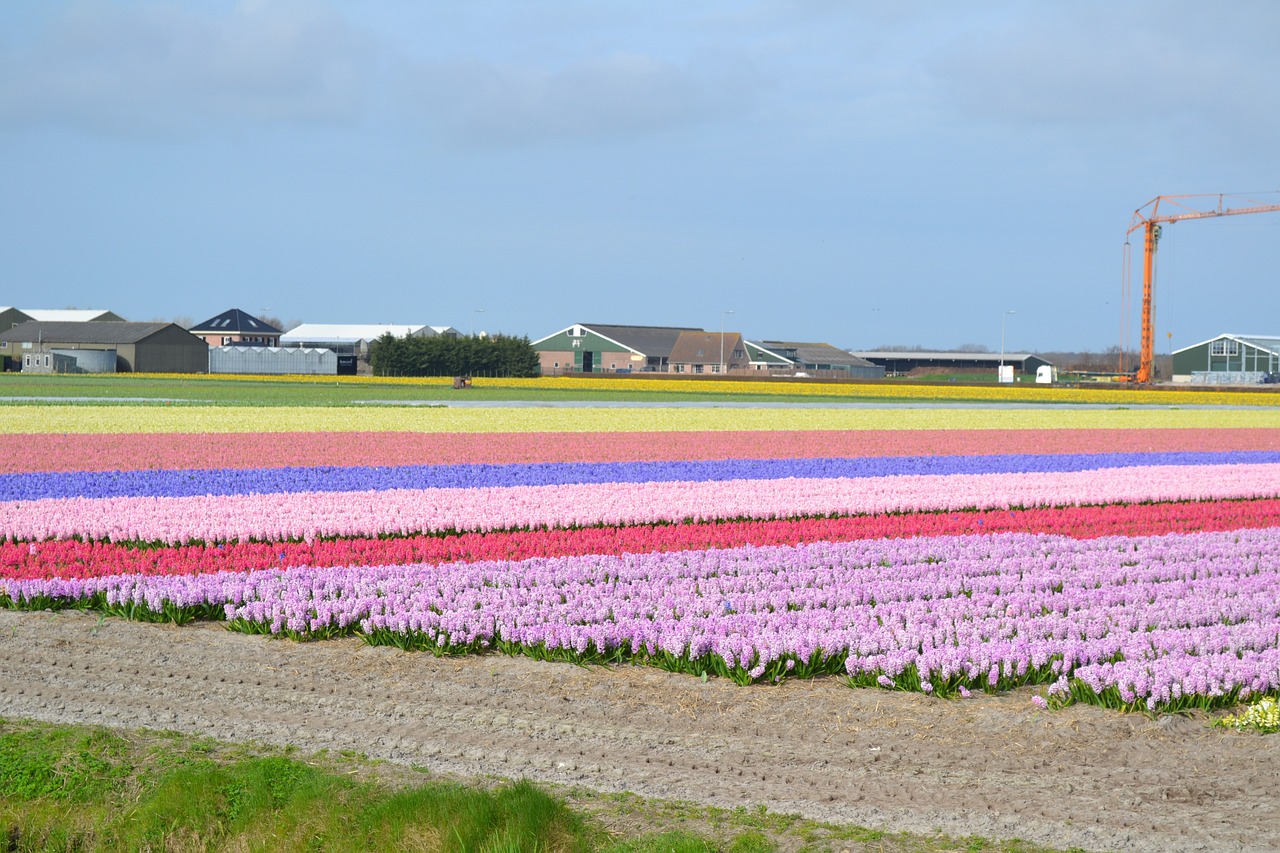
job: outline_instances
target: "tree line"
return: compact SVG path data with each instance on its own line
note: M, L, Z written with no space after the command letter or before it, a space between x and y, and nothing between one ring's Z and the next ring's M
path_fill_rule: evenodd
M374 374L381 376L457 376L470 375L516 377L532 377L540 374L539 358L527 336L518 337L499 334L485 337L396 337L387 332L371 344L370 363Z

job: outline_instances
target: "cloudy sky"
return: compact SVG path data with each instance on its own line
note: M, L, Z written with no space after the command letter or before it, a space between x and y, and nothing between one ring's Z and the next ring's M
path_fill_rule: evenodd
M1275 204L1280 183L1280 5L1269 0L949 3L945 0L780 0L771 3L460 0L425 2L6 0L0 7L0 305L108 308L131 319L205 319L233 306L295 322L414 322L541 337L575 322L725 327L756 338L820 340L855 349L890 344L1000 347L1003 324L1008 350L1105 349L1120 343L1123 242L1134 211L1159 194L1242 193ZM1161 353L1226 331L1280 334L1280 212L1173 224L1161 243L1155 336Z

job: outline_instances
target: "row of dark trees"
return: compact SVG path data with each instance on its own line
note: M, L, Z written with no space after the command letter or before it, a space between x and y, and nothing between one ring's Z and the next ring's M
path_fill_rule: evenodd
M371 344L370 361L375 376L459 376L468 375L514 377L530 377L539 375L539 358L528 337L497 335L485 337L395 337L387 333Z

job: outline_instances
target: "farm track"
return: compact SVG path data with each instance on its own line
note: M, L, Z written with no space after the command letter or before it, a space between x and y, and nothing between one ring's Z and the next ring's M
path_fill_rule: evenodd
M446 659L364 646L357 639L301 644L234 634L217 625L155 626L76 613L2 612L0 616L0 717L128 728L166 729L231 741L293 745L305 751L348 750L457 777L515 777L729 807L764 804L776 812L887 829L1026 839L1060 847L1140 851L1280 849L1280 739L1208 729L1203 721L1174 717L1155 720L1083 706L1050 713L1036 711L1025 692L955 701L845 687L833 679L748 688L634 667L607 670L495 656Z

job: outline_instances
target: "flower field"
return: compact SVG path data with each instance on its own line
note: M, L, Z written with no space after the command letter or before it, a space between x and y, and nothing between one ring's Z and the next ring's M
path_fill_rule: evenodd
M417 408L273 408L116 406L10 406L0 439L0 603L17 607L89 607L142 619L218 618L237 630L316 640L355 633L369 642L449 654L494 651L581 662L634 662L750 683L831 674L863 686L959 696L1035 684L1039 702L1087 701L1124 709L1213 707L1280 693L1280 411L1258 406L1231 409Z

